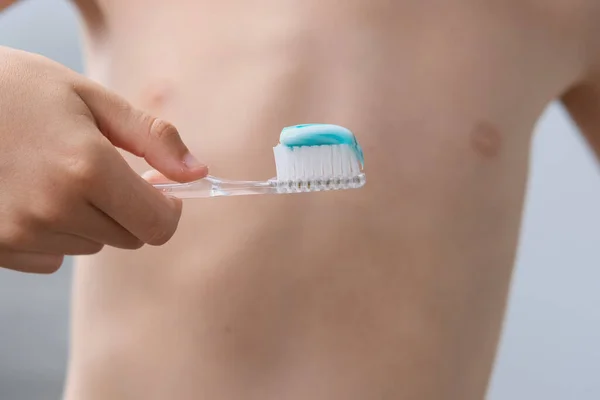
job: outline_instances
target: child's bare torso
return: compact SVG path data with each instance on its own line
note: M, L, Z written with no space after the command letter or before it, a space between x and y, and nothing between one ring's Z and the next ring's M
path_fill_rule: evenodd
M72 360L67 388L67 399L345 399L480 399L485 391L499 333L518 234L532 127L545 106L581 73L577 42L578 13L557 14L569 0L547 2L548 15L538 18L536 1L346 1L322 0L200 1L80 0L86 23L88 75L128 98L133 103L176 124L188 145L211 166L213 174L230 178L257 179L274 176L272 149L283 126L311 122L337 123L353 129L365 151L368 184L363 190L309 195L186 200L178 234L165 246L132 252L107 249L97 256L80 259L75 282ZM147 167L132 158L132 166L141 173Z

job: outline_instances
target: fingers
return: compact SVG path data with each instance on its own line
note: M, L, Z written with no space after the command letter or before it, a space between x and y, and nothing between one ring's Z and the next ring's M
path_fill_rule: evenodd
M57 233L42 231L38 231L37 235L26 240L15 241L11 242L13 250L40 253L71 255L88 255L97 253L105 246L101 243L74 235L62 233Z
M180 182L185 182L203 178L208 172L208 168L196 159L183 142L177 130L172 124L150 116L134 108L124 99L91 81L84 80L76 88L77 92L90 109L101 132L110 140L112 144L143 158L151 165L170 179Z
M51 228L67 228L69 224L54 227L41 225L34 229L26 229L16 232L6 241L11 247L0 248L0 266L13 269L24 270L31 272L54 272L60 265L59 259L61 255L88 255L95 254L101 251L105 244L124 249L139 249L144 243L92 205L87 203L85 213L74 210L73 214L79 217L71 221L77 225L70 227L74 233L64 232L52 232Z
M29 252L21 252L10 250L0 249L0 266L6 268L22 272L37 273L43 273L48 274L58 271L64 260L64 256L56 254L45 254Z
M117 248L133 250L141 248L145 243L92 204L87 202L77 214L83 216L76 220L72 220L63 227L64 231L72 236L76 235L95 243L100 243Z
M52 234L45 238L43 244L36 246L32 246L32 250L36 252L43 253L70 255L90 255L98 253L103 249L104 245L103 243L91 240L74 235L65 233L55 233L57 234Z
M110 148L104 158L106 162L93 180L94 184L87 188L86 193L88 201L141 241L153 245L161 245L167 242L175 232L180 218L182 205L180 200L167 197L153 187L133 171L116 150Z

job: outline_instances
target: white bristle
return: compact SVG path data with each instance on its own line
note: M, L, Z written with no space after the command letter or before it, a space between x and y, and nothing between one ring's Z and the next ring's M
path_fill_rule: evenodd
M312 182L320 180L337 179L352 179L361 175L361 163L358 158L354 149L349 145L333 145L289 147L280 144L274 148L277 176L277 180L283 182L296 181Z

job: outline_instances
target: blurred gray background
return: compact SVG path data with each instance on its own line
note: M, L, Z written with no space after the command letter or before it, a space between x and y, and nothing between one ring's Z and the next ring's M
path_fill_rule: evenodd
M552 105L539 123L535 137L530 181L523 230L506 323L499 355L490 390L489 400L593 400L600 399L600 191L599 168L572 125L558 105ZM0 400L60 399L67 356L68 325L71 267L68 260L64 269L52 276L36 276L0 271ZM0 15L0 44L43 54L78 71L82 70L76 14L69 2L62 0L29 0L17 5Z

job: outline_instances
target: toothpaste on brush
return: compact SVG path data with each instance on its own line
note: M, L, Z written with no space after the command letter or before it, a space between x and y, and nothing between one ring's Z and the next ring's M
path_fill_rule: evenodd
M366 178L362 170L364 166L363 152L353 133L344 127L328 124L304 124L284 128L280 135L280 143L273 148L275 159L277 176L267 181L238 181L209 176L197 181L188 183L163 183L153 185L166 194L181 198L197 198L244 195L297 193L336 190L357 189L365 186Z

